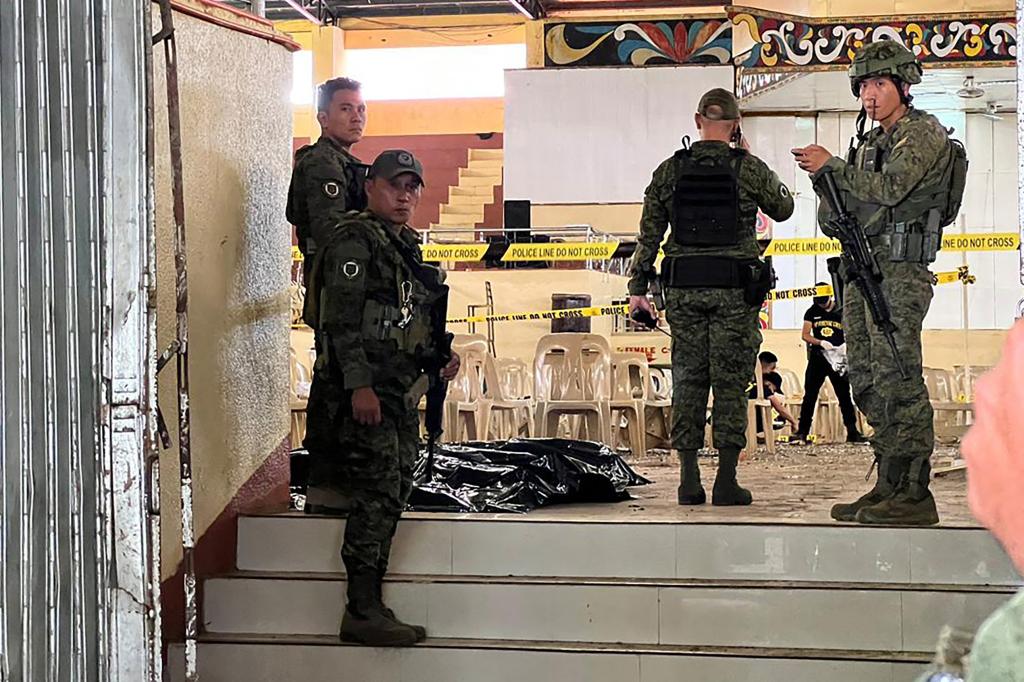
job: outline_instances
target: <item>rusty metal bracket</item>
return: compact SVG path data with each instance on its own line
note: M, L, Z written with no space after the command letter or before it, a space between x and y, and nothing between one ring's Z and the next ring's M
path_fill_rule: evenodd
M194 556L193 489L190 437L189 365L188 354L188 300L186 239L179 88L176 45L171 0L159 0L161 28L153 37L153 45L163 43L165 59L170 156L172 169L173 217L175 230L174 253L176 284L176 339L158 361L158 370L167 364L172 356L176 359L178 399L179 435L179 458L181 501L181 524L183 555L185 610L185 679L189 682L198 681L197 659L198 613ZM162 415L158 414L162 442L167 447L170 441Z

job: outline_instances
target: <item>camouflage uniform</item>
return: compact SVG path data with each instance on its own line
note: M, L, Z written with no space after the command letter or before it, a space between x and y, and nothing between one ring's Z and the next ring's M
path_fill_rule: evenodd
M296 226L299 247L304 256L303 279L307 287L318 244L325 244L337 224L344 219L349 211L365 209L364 179L366 166L334 140L322 135L316 143L302 147L295 155L295 165L289 189L286 216L289 222ZM308 511L313 512L331 512L331 478L323 478L330 473L330 463L318 462L319 455L311 452L307 490ZM319 354L323 346L317 333L316 347Z
M950 142L945 128L930 114L912 108L887 131L877 126L861 139L848 162L833 156L814 178L831 171L848 209L857 215L872 245L883 277L882 285L897 329L894 336L908 377L902 379L887 342L874 323L864 298L857 286L846 286L843 317L847 343L849 375L854 398L876 433L871 440L878 463L879 479L873 491L852 504L836 505L832 512L834 519L870 523L934 523L939 520L929 490L930 458L934 445L933 414L923 376L921 333L933 294L929 264L935 257L920 246L927 238L929 221L936 243L941 237L938 221L925 207L943 199L949 165ZM872 67L893 55L913 61L913 56L900 45L887 41L868 45L857 58L874 60ZM903 509L906 495L923 506L906 518L893 504ZM820 203L819 220L824 224L830 213L825 201ZM912 81L915 71L906 72L903 80ZM904 252L912 239L910 253Z
M415 231L406 226L399 232L369 211L349 214L340 222L314 266L311 287L316 287L320 300L312 299L320 318L314 321L325 345L317 360L307 410L307 431L304 444L315 458L313 475L346 502L349 511L342 556L348 573L385 572L394 530L411 490L413 467L418 454L419 428L417 405L426 385L421 368L429 346L428 314L424 308L432 297L415 278L391 242L400 239L415 255L421 253ZM374 428L356 423L352 414L352 391L362 387L372 387L381 402L382 423ZM404 286L410 288L414 311L413 322L404 331L386 324L400 319Z
M1020 592L1007 603L1002 606L984 622L974 640L970 656L968 682L1024 682L1024 592Z
M364 183L366 166L337 142L326 136L322 136L316 143L302 147L295 153L295 163L289 189L286 216L289 222L296 226L299 247L305 258L305 273L308 282L308 270L314 258L317 244L325 244L335 225L351 210L363 210L366 206Z
M320 344L307 411L307 431L304 443L313 457L314 475L339 501L336 505L349 509L341 555L348 576L348 601L340 632L342 639L374 645L408 645L425 638L425 629L400 622L382 602L382 581L387 568L393 536L410 493L419 445L418 403L429 384L422 368L438 364L431 333L431 311L445 293L442 271L423 264L417 233L406 225L398 228L370 211L349 213L341 219L313 261L304 314L305 321L318 332ZM369 171L387 182L407 172L422 178L422 167L407 151L383 151ZM359 424L353 416L353 392L371 387L380 402L381 422L375 426Z
M720 449L720 477L722 460L737 456L745 444L747 413L746 389L762 339L758 321L760 306L746 302L742 288L681 288L665 286L666 315L672 331L673 405L672 441L683 461L683 484L680 488L680 503L703 502L696 457L703 443L709 388L714 390L713 423L715 445ZM794 210L793 197L774 172L758 157L742 153L737 180L739 241L730 247L684 246L669 238L664 245L665 258L680 258L680 263L693 256L720 256L742 261L757 261L760 252L756 239L756 216L759 207L775 220L786 220ZM646 192L636 252L631 263L630 295L645 295L658 251L673 216L677 164L674 156L659 165ZM691 146L693 159L728 159L734 152L726 142L700 141Z

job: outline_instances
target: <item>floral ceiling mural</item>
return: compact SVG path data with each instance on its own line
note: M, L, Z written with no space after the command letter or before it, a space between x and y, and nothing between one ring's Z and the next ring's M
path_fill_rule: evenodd
M697 20L668 20L615 23L602 22L554 23L545 26L545 66L642 66L696 64L727 65L732 59L732 23L726 18Z

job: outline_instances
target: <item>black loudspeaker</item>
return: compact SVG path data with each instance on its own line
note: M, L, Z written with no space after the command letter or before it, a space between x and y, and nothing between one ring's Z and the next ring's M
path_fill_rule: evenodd
M504 200L504 227L506 231L515 230L509 233L510 241L528 241L529 230L531 229L531 204L530 200Z

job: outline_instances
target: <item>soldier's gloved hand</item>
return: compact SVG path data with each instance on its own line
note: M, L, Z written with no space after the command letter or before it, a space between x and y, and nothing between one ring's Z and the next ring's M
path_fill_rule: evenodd
M446 381L451 381L457 375L461 365L461 361L460 357L457 353L452 352L451 358L447 365L440 372L442 378Z
M381 414L380 401L372 387L362 387L354 390L352 396L353 417L358 424L369 426L378 426L381 422Z
M647 296L631 295L629 297L629 311L631 318L634 311L638 310L643 310L650 314L653 317L658 318Z

